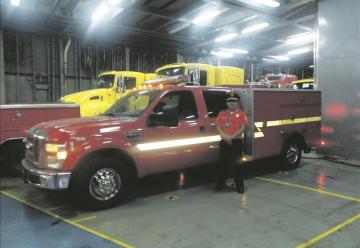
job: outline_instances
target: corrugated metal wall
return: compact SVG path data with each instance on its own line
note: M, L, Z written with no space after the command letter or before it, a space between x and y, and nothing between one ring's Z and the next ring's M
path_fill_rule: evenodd
M322 130L326 149L323 151L328 154L335 155L344 156L355 159L360 159L360 50L360 0L327 0L318 2L319 11L318 18L318 27L319 39L317 43L317 49L318 53L316 54L317 74L320 89L322 90L323 126Z
M71 40L71 44L67 56L67 67L66 80L64 77L64 49L68 39L54 36L42 36L8 31L4 31L3 34L5 79L6 103L17 103L50 102L57 101L62 95L91 88L92 84L97 74L104 71L115 70L124 70L128 68L133 71L152 72L158 67L165 64L176 62L176 53L171 53L152 51L136 48L129 48L129 65L126 65L125 46L108 46L93 44L88 44L78 40Z

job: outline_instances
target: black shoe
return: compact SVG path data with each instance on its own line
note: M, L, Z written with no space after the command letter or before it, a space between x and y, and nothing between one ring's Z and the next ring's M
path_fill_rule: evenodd
M225 184L217 184L214 189L214 191L219 191L224 189L225 188Z

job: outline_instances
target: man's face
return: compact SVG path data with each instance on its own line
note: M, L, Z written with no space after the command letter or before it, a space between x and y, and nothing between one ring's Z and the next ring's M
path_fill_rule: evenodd
M235 101L228 101L227 104L229 110L236 110L238 106L238 103Z

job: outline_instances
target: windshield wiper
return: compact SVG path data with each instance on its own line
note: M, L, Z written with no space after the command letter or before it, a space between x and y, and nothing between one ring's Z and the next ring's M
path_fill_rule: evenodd
M119 117L123 116L119 113L113 112L107 112L109 113L104 113L103 116L113 116Z

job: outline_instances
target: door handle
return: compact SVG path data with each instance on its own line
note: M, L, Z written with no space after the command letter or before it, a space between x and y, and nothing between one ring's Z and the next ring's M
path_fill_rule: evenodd
M200 126L199 129L200 133L203 134L205 133L205 126Z

